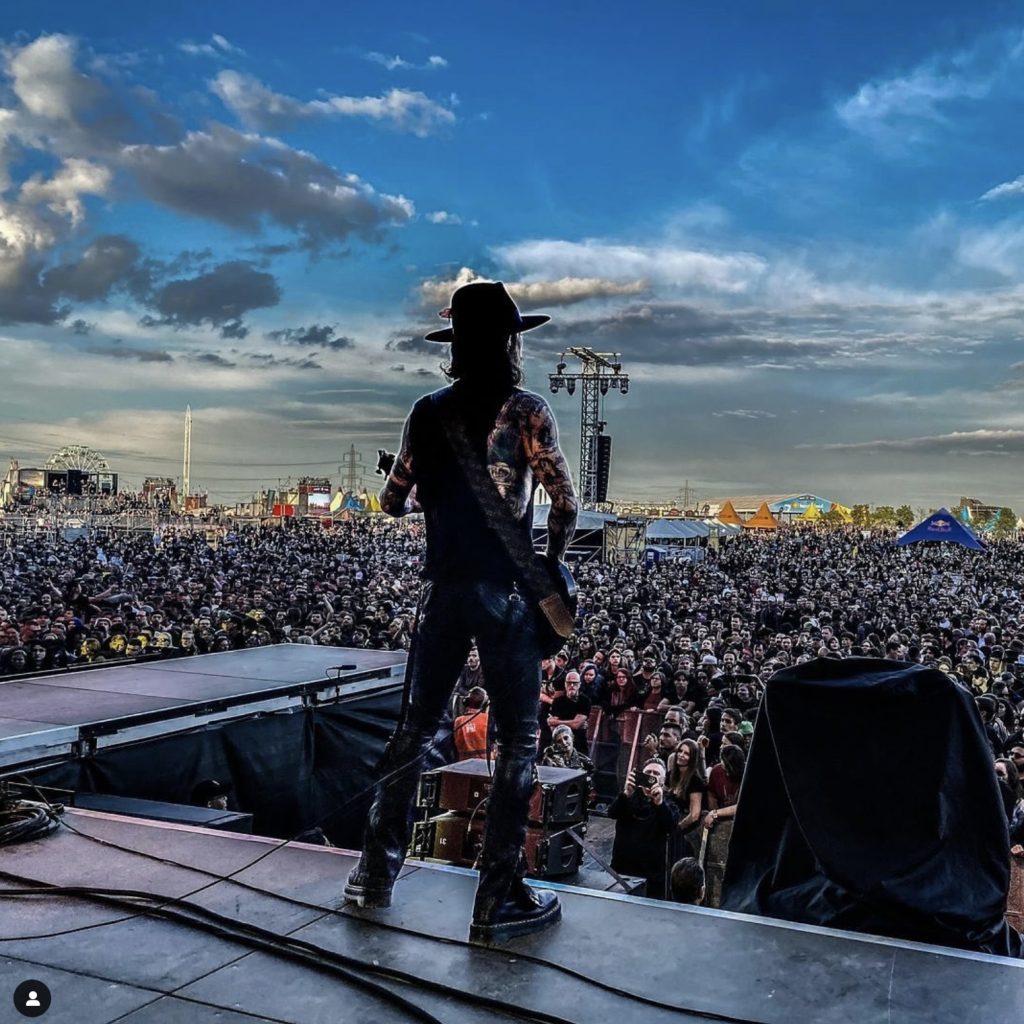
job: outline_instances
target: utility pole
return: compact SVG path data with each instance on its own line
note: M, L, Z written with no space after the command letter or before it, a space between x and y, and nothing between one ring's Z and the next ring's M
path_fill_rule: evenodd
M192 416L190 406L187 404L185 413L184 430L182 487L182 493L179 497L179 506L182 511L187 510L187 505L190 489L191 448Z
M353 443L343 458L342 464L339 468L339 474L342 480L342 492L354 494L363 487L363 471L364 467L362 454L356 450Z
M579 384L581 388L580 466L578 483L582 508L592 510L605 502L610 455L611 437L604 434L605 421L600 418L601 402L611 388L626 396L629 389L629 377L623 373L618 353L599 353L585 347L570 347L567 351L582 363L580 372L566 373L565 352L553 374L549 374L550 390L555 395L564 387L571 397Z

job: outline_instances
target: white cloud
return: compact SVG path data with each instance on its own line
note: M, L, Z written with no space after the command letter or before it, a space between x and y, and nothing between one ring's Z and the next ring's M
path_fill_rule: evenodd
M1017 72L1024 36L1018 29L979 37L970 46L951 53L934 54L906 72L864 83L853 94L838 102L835 107L838 118L852 130L890 142L914 142L924 138L928 126L946 121L953 104L959 101L980 101L1001 87L1008 76Z
M733 418L755 420L762 419L772 419L776 418L776 414L764 410L750 409L730 409L712 412L712 416L718 418L731 417Z
M241 55L245 53L245 51L229 42L222 34L214 33L211 37L214 44L226 53Z
M395 70L438 70L448 66L448 61L440 55L430 55L425 62L421 63L406 60L398 55L392 56L371 50L363 55L368 61L381 65L390 71Z
M1024 196L1024 174L1012 180L1007 181L995 186L984 193L980 198L981 201L989 201L999 199L1014 198L1020 196Z
M992 271L1009 279L1017 279L1024 268L1024 221L1017 219L980 229L961 229L955 249L957 260L966 266Z
M103 196L108 192L112 177L109 169L87 160L75 158L65 160L58 171L48 180L39 174L34 175L21 186L20 196L23 201L29 203L41 202L56 214L67 217L73 226L78 226L84 217L83 195Z
M984 454L1020 454L1024 449L1024 430L1008 429L978 429L967 431L955 431L950 433L903 438L873 440L862 442L842 442L819 444L805 443L797 444L796 448L814 448L831 451L895 451L939 454L956 452L975 455Z
M615 281L647 281L675 288L730 295L740 295L752 292L764 280L770 265L765 259L753 253L743 252L718 253L668 245L631 245L592 239L577 242L542 238L500 247L494 251L499 260L527 279L535 276L600 278Z
M244 56L246 51L234 45L224 36L213 32L209 42L201 43L190 41L183 41L178 44L178 48L183 52L192 56L201 56L219 58L227 56Z
M585 278L564 277L560 279L505 282L507 291L518 304L531 307L568 305L594 299L637 295L647 290L647 283L641 280L622 282L597 277ZM464 266L453 279L433 279L422 282L419 291L425 306L445 305L454 290L467 284L492 280Z
M281 129L304 119L326 117L361 117L390 124L394 128L422 137L438 133L455 123L455 115L451 110L420 92L395 88L379 96L352 97L332 95L322 99L303 101L274 91L253 76L226 69L211 82L211 89L243 122L252 127L264 130Z
M430 223L436 224L461 225L463 221L459 215L446 211L441 210L428 212L425 216Z
M30 114L49 120L72 120L77 111L90 104L101 91L97 82L78 72L74 66L77 48L76 41L70 36L56 34L41 37L20 49L7 51L7 69L13 80L14 92Z

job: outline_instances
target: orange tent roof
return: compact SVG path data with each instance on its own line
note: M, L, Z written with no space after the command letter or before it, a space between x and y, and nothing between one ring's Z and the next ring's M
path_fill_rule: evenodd
M743 521L736 511L731 501L727 500L720 510L716 518L722 523L729 525L742 526Z
M753 517L743 523L744 528L761 529L768 529L773 530L778 528L778 523L772 515L769 509L767 502L762 502L761 506Z

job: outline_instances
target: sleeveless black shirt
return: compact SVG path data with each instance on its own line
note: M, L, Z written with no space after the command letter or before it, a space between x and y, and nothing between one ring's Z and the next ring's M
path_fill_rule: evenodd
M511 584L518 574L500 539L490 527L458 464L437 411L438 402L454 402L466 425L470 442L482 463L486 463L487 440L501 409L515 391L488 392L457 382L417 400L411 412L408 426L413 474L417 487L417 497L425 518L427 549L423 578L434 581L486 580ZM532 539L533 497L519 523L526 538Z

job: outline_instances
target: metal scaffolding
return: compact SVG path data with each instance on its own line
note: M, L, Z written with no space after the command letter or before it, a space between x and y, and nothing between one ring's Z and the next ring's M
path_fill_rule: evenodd
M581 371L566 374L565 352L554 373L549 374L550 390L556 395L563 387L571 397L579 383L581 392L580 467L578 483L581 507L585 509L595 509L604 503L604 496L599 494L598 479L598 444L606 423L601 418L601 400L611 388L625 395L629 389L629 376L623 373L618 353L599 353L584 347L570 347L567 351L581 362Z

